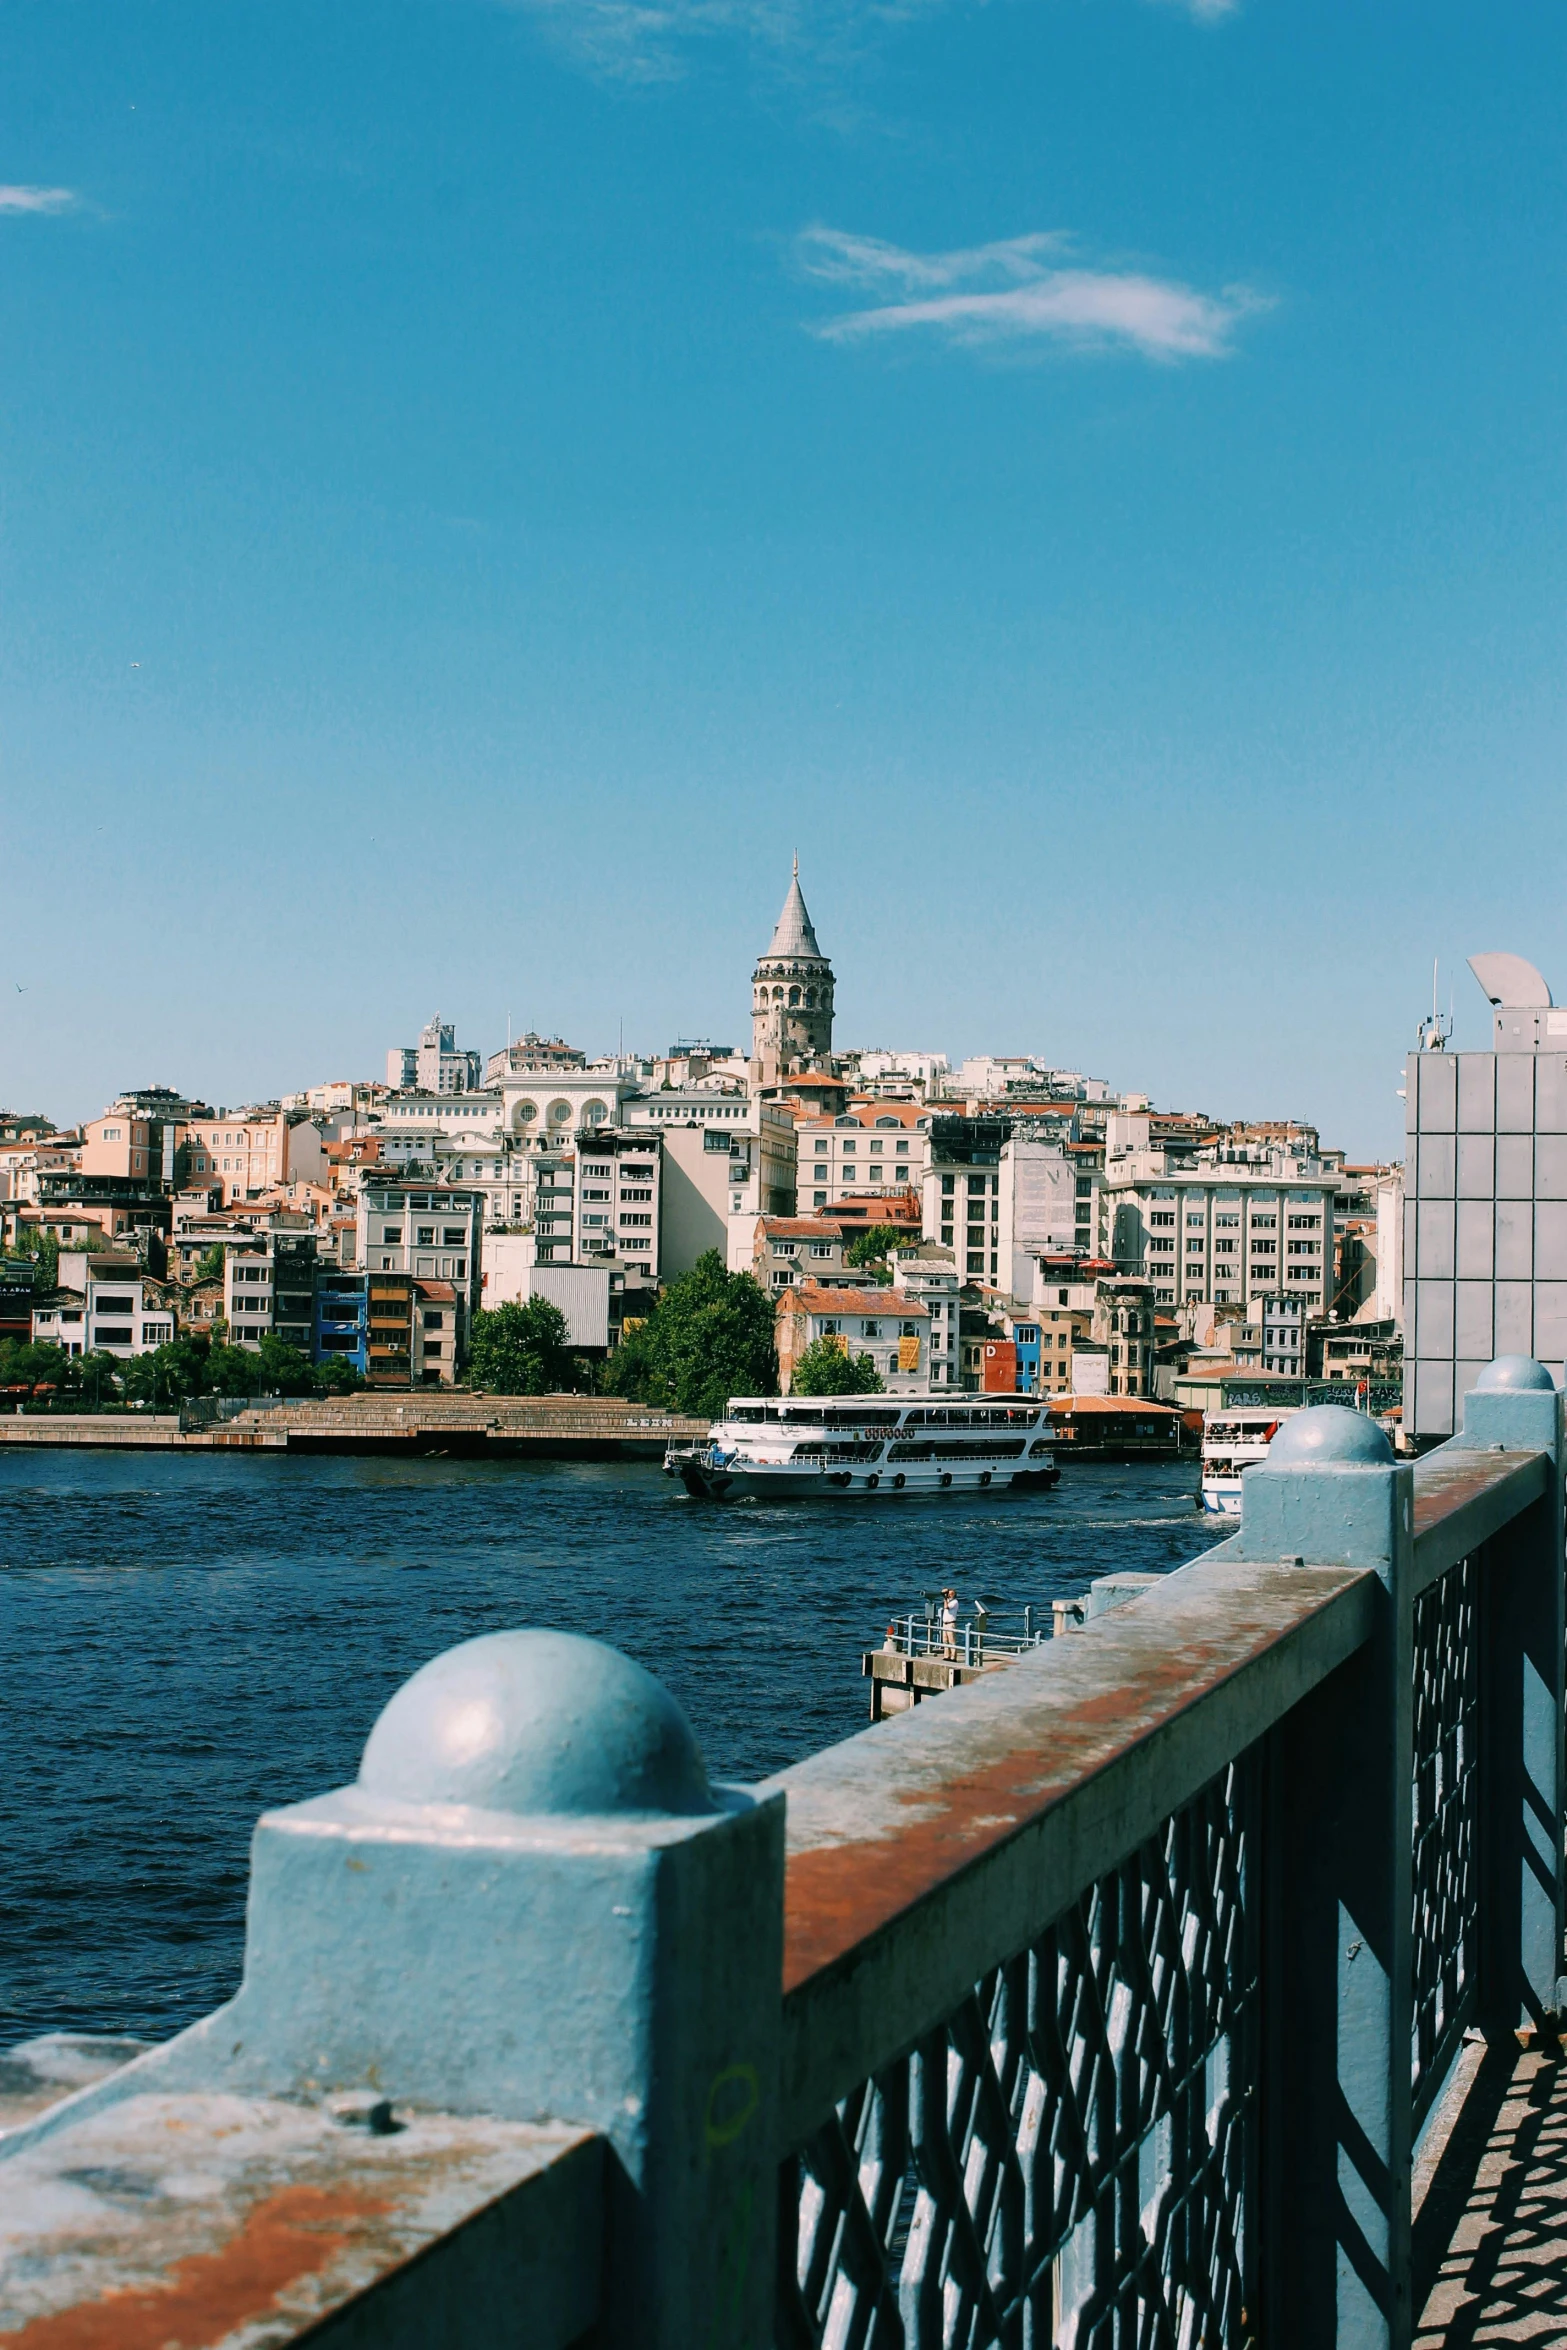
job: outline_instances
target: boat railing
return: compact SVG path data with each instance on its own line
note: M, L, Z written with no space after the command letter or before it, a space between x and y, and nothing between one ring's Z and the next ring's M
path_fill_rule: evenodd
M949 1622L937 1605L892 1616L881 1646L885 1653L914 1657L936 1657L975 1667L992 1658L1021 1655L1083 1624L1089 1607L1085 1597L1060 1597L1013 1610L988 1610L982 1605L970 1605Z

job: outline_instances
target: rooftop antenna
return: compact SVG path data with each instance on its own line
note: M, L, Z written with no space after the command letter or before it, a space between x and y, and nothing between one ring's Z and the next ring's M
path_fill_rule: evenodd
M1418 1051L1446 1051L1453 1030L1453 1017L1451 1006L1448 1016L1441 1015L1438 1008L1439 992L1439 958L1433 958L1433 973L1432 1009L1429 1019L1421 1022L1418 1040Z

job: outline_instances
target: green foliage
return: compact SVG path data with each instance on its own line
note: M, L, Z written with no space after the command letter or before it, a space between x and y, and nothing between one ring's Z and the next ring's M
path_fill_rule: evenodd
M260 1371L260 1387L262 1392L287 1396L302 1396L312 1393L315 1387L312 1366L307 1356L287 1342L270 1333L261 1338L257 1354Z
M467 1375L471 1384L502 1394L541 1394L559 1391L570 1384L573 1366L567 1347L567 1323L560 1309L545 1299L536 1297L522 1303L510 1303L475 1312Z
M225 1267L225 1251L222 1245L215 1243L200 1256L195 1264L194 1277L198 1282L222 1277Z
M129 1360L121 1366L121 1380L127 1399L149 1403L157 1410L172 1411L181 1402L205 1391L208 1382L210 1350L205 1339L180 1339Z
M907 1244L917 1236L900 1226L878 1225L869 1227L855 1236L846 1249L845 1262L854 1267L884 1265L890 1248Z
M259 1355L250 1350L215 1340L210 1347L206 1367L207 1391L225 1397L249 1396L259 1392L263 1384Z
M362 1388L367 1384L365 1377L356 1367L341 1356L329 1356L312 1366L312 1378L315 1392L323 1397L350 1393Z
M731 1395L765 1395L777 1392L774 1304L750 1273L729 1273L716 1249L703 1255L689 1273L667 1286L647 1320L628 1332L606 1366L603 1381L605 1392L688 1414L717 1418Z
M832 1337L822 1336L807 1347L795 1362L791 1382L791 1394L805 1396L869 1394L883 1391L884 1383L869 1353L851 1357Z
M16 1253L35 1262L43 1275L43 1287L52 1288L58 1284L59 1239L55 1233L36 1226L26 1226L18 1231L15 1242Z
M8 1339L0 1343L0 1387L25 1387L30 1398L42 1386L59 1387L65 1382L71 1361L64 1350L53 1345Z

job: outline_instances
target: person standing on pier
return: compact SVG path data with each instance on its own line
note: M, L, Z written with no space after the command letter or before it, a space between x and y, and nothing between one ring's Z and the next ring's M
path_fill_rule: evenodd
M957 1593L954 1587L947 1587L943 1593L942 1618L942 1653L945 1660L955 1660L958 1607Z

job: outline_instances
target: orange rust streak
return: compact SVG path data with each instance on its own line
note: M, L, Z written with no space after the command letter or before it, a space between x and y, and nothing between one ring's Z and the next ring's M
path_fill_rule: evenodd
M271 2311L282 2288L326 2268L355 2239L355 2223L379 2217L392 2207L389 2202L344 2190L299 2185L282 2188L253 2207L237 2234L218 2250L191 2255L175 2263L157 2286L112 2289L88 2303L39 2317L5 2338L6 2350L137 2350L209 2350L241 2325Z
M1456 1470L1445 1465L1427 1472L1415 1491L1412 1528L1417 1536L1432 1529L1453 1512L1515 1474L1523 1457L1516 1454Z
M906 1787L899 1799L921 1809L897 1834L794 1851L786 1862L783 1987L786 1996L1062 1800L1068 1793L1278 1640L1275 1626L1253 1626L1235 1643L1187 1644L1177 1658L1147 1657L1136 1681L1088 1694L1070 1710L1041 1711L1037 1723L1038 1745L1013 1745L989 1765ZM1027 1735L1026 1721L1011 1727Z

